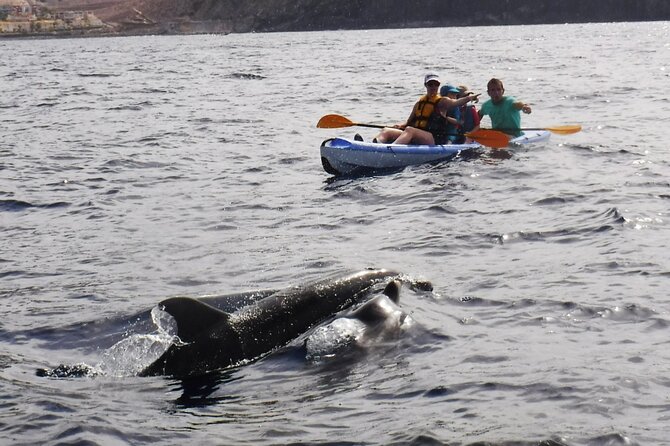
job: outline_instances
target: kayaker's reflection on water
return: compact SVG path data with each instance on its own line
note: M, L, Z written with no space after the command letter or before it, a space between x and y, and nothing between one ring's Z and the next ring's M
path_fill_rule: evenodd
M505 149L490 149L487 154L488 159L483 159L483 162L493 164L498 162L501 160L507 160L512 158L512 153Z
M405 123L398 124L392 127L386 127L374 138L373 142L404 144L424 144L431 145L448 143L448 130L446 117L449 110L475 100L480 95L470 95L457 99L439 96L438 92L440 81L438 75L431 73L424 76L424 84L427 93L417 101Z
M504 148L497 149L493 148L484 148L480 150L468 150L462 151L459 155L459 159L462 161L469 161L478 160L485 164L498 164L513 157L513 153Z

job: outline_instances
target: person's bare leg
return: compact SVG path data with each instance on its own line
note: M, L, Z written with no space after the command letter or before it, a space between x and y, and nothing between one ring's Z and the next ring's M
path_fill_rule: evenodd
M387 127L381 130L381 132L374 138L380 143L390 143L395 141L397 137L403 133L402 130L394 128L389 128Z
M395 141L396 144L423 144L434 145L434 140L433 135L429 132L419 129L411 127L407 127L405 130Z

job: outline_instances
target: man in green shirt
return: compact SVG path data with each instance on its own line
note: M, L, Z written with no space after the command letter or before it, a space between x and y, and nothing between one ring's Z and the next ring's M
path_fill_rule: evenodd
M504 96L504 87L501 80L494 78L487 83L487 91L491 99L485 102L479 111L480 120L485 115L489 115L493 129L502 131L516 137L521 135L521 125L520 110L527 114L531 114L531 107L527 104L521 101L517 101L514 97Z

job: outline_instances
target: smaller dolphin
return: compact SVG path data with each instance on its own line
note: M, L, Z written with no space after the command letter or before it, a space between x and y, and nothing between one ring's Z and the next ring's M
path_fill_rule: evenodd
M381 294L370 299L349 313L332 321L328 324L317 328L306 338L305 345L308 359L317 359L334 355L341 349L345 347L353 347L364 348L381 340L397 337L414 325L413 319L398 306L400 290L402 285L399 280L394 280L389 283Z

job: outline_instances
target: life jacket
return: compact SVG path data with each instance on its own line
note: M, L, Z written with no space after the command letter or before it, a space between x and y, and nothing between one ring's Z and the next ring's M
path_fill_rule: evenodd
M444 121L444 118L439 113L437 109L437 103L443 98L439 95L436 95L431 98L425 95L420 98L415 107L414 112L414 120L413 127L429 131L445 125L439 121Z

